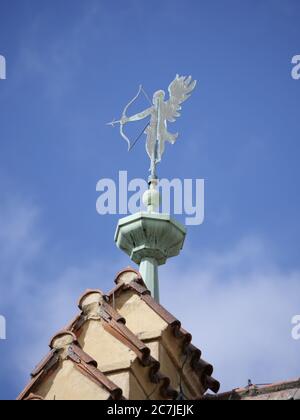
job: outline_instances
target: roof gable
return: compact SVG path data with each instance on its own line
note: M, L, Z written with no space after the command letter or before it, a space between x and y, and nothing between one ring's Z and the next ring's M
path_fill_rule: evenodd
M62 399L70 399L69 391L75 399L84 399L89 393L97 399L111 398L115 399L126 398L134 399L138 396L142 399L175 399L180 394L190 399L202 396L208 388L217 393L220 385L212 376L213 367L201 359L201 351L191 344L192 336L181 328L181 323L152 298L139 274L134 269L127 269L118 274L116 281L117 287L107 296L100 290L87 290L79 300L80 313L68 326L65 330L54 337L50 344L51 352L34 371L32 381L19 397L19 399L28 399L31 394L48 400L58 396ZM72 385L78 381L84 383L84 389L81 396L72 391Z

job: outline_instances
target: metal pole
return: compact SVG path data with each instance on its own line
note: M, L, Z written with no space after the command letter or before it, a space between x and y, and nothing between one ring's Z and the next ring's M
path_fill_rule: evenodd
M141 263L140 266L139 270L141 274L141 275L145 282L147 287L150 291L151 292L151 296L159 303L159 290L158 269L158 265L157 261L153 258L144 258Z

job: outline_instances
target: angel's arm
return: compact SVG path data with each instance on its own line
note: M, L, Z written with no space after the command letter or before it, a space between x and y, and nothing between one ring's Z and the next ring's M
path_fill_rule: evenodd
M153 111L153 107L150 107L144 111L136 114L130 117L126 117L122 118L123 123L138 121L143 119L151 115L152 111Z

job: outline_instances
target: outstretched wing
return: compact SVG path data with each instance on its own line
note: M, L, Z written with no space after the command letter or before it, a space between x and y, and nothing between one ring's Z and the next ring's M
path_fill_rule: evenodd
M173 80L168 89L169 91L169 100L165 102L165 118L170 122L174 122L180 115L179 111L181 110L181 104L189 98L196 85L196 81L190 76L189 77L176 75L176 78Z

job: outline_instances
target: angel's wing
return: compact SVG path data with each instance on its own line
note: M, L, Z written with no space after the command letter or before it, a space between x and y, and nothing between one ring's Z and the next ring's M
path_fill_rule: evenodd
M188 77L176 75L176 78L173 80L168 89L169 91L169 100L165 102L165 118L170 122L175 122L176 118L180 116L181 104L189 98L196 85L196 80L193 81L191 76Z

